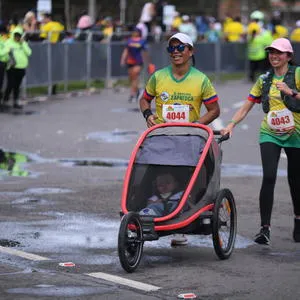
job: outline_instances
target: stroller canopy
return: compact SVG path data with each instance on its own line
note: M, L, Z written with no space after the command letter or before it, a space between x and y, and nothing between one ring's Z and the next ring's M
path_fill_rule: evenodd
M170 165L183 166L196 166L199 160L200 155L202 152L208 137L208 132L198 127L187 127L175 126L171 127L159 128L149 133L141 145L136 157L135 163L142 164Z

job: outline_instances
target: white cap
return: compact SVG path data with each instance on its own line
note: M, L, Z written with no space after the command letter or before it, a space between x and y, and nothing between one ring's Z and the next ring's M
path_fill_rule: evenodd
M251 20L252 19L264 20L264 13L260 11L256 10L257 11L253 11L250 16Z
M296 26L299 27L300 27L300 20L297 20L296 22Z
M173 35L169 38L168 43L169 45L171 41L171 40L176 39L180 41L181 43L191 45L189 46L194 47L192 40L189 36L183 33L177 33Z
M183 21L189 21L190 19L191 18L187 15L183 15L182 18Z

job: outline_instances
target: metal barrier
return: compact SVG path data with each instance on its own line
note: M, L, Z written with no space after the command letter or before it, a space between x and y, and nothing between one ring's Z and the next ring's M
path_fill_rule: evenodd
M97 79L105 80L107 86L114 80L127 77L127 69L120 66L120 60L121 54L126 44L124 41L93 42L89 39L85 41L76 41L72 43L64 43L60 42L55 44L47 42L30 42L32 53L23 86L24 90L28 87L47 86L49 95L51 92L51 88L54 84L63 83L66 92L70 81L86 81L86 87L90 87L91 81ZM195 53L196 67L206 73L213 73L217 79L221 73L242 72L246 71L246 45L243 43L199 43L195 45ZM149 52L152 61L159 69L169 64L169 57L166 49L166 43L149 43Z
M126 44L126 40L131 34L131 32L116 32L109 38L105 37L101 31L86 30L88 31L75 31L71 33L77 38L71 43L65 40L68 32L60 32L59 42L54 44L49 42L48 40L44 41L29 42L32 49L32 54L26 76L23 82L23 94L26 94L26 88L31 87L44 86L48 87L48 94L51 94L53 84L62 83L64 86L64 90L68 91L68 84L73 81L82 81L86 82L86 88L90 87L92 80L100 79L105 81L107 87L109 87L113 81L118 79L127 78L127 69L124 67L120 67L120 62L121 54ZM246 43L230 43L221 41L217 43L196 43L195 48L195 53L196 67L207 74L213 74L216 82L222 74L226 73L241 72L247 73L248 65ZM169 57L166 48L169 35L165 34L158 37L150 36L152 42L149 43L149 53L152 61L157 68L161 68L169 64ZM40 31L35 32L25 33L24 39L35 38L31 40L38 40L40 36ZM300 62L300 43L294 43L293 46L295 53L295 60ZM51 32L47 38L51 39Z

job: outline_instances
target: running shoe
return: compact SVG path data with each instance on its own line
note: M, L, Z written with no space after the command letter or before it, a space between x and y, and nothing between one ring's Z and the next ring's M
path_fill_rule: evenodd
M299 241L300 243L300 219L294 219L294 228L293 235L294 241L298 243Z
M259 243L257 244L269 245L270 243L270 228L265 226L264 226L262 227L261 227L260 231L255 237L254 242Z
M181 235L174 235L174 237L171 241L171 246L173 247L180 246L184 246L188 244L188 240L184 234L179 234Z

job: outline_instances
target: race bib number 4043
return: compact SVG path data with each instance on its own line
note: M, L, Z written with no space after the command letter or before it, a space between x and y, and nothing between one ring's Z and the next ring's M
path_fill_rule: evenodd
M271 130L277 133L278 134L282 134L290 132L294 130L295 126L294 119L293 115L291 111L287 109L283 109L283 110L274 111L270 111L267 116L267 122Z
M189 122L189 105L168 105L164 104L162 114L163 114L163 118L165 121L166 122Z

